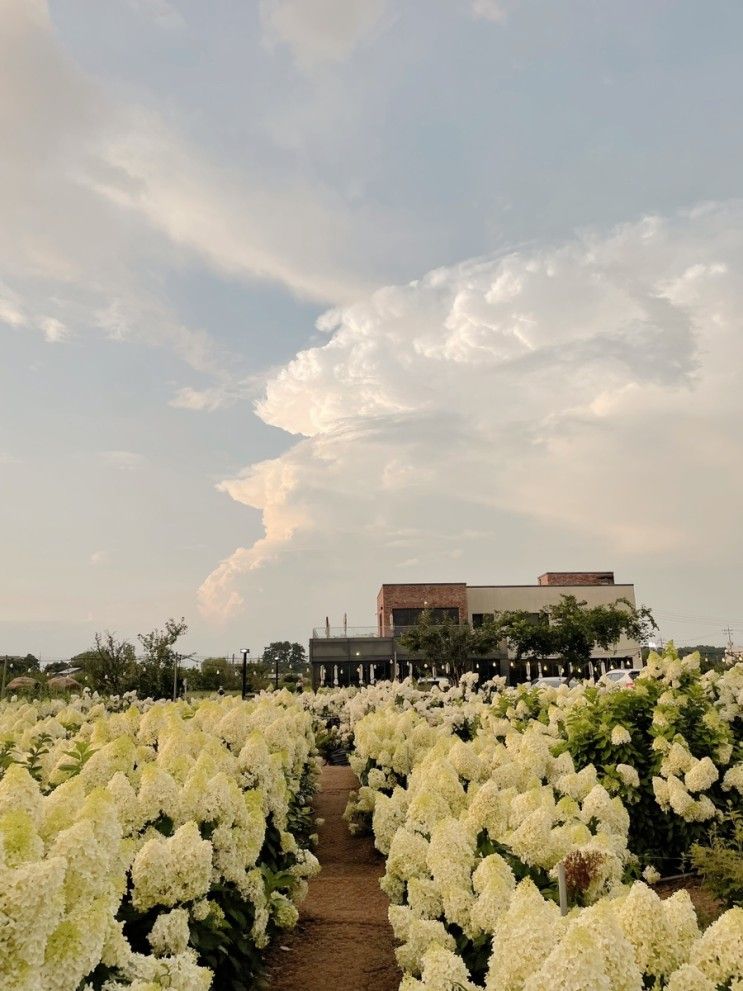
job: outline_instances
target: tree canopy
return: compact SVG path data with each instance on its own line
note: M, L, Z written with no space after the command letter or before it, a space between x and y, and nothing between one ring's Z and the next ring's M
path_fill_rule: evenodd
M584 600L579 600L573 595L562 595L559 603L545 608L535 615L522 610L498 612L487 625L491 635L500 641L505 641L518 659L538 659L548 657L558 657L575 670L587 664L596 648L610 649L624 636L641 644L647 640L651 630L657 628L650 609L643 606L638 608L625 598L618 598L614 603L591 606Z
M156 629L146 634L138 634L143 650L143 655L139 664L138 677L138 690L140 695L164 698L172 696L174 685L175 667L185 660L191 659L194 654L181 654L175 650L177 642L188 630L188 626L183 617L179 620L168 619L163 629Z
M78 656L90 686L101 693L112 694L121 694L131 689L136 676L136 662L134 646L125 639L118 640L114 633L108 632L95 634L95 649Z
M279 641L271 643L263 650L262 663L274 671L277 660L280 674L290 671L298 672L307 663L305 648L297 642Z
M498 643L490 626L474 629L466 623L461 624L449 617L438 618L427 608L421 614L416 625L404 633L398 641L405 650L422 655L427 662L436 666L442 674L446 664L450 671L456 681L469 668L472 657L485 654Z

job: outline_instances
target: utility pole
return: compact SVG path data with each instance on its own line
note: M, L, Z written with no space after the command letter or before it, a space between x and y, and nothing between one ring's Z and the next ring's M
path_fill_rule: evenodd
M173 701L176 701L177 697L177 679L178 667L179 655L175 652L173 656L174 664L174 670L173 693Z
M275 690L278 691L279 687L279 655L277 650L275 657Z
M728 641L727 646L731 651L734 645L733 638L733 630L728 626L722 631L728 635Z

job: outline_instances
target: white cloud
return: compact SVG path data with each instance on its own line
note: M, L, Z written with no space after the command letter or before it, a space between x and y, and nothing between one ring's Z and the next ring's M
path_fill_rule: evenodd
M471 9L473 17L498 23L502 23L507 19L508 13L507 4L502 0L471 0Z
M0 322L40 332L49 342L96 332L118 339L171 348L194 368L211 376L201 408L210 409L218 396L240 388L234 356L222 353L208 334L177 319L161 295L161 272L188 264L205 265L224 276L252 282L257 279L281 284L297 295L326 303L344 302L363 294L381 277L369 255L384 263L406 235L395 219L372 207L351 205L334 190L304 179L294 159L286 168L228 168L179 134L176 124L151 111L114 100L76 66L58 43L46 4L40 0L10 0L0 5L0 129L14 137L0 160ZM139 3L157 17L167 17L170 4ZM196 406L196 394L184 391L174 404Z
M246 168L234 172L211 162L164 127L162 121L142 113L132 113L127 127L114 136L100 150L106 167L91 168L85 180L101 196L131 213L140 215L176 245L186 248L221 274L281 283L300 296L324 302L349 300L370 288L366 277L359 274L364 267L358 244L358 231L373 218L365 208L350 208L335 192L289 174L274 179L250 173ZM375 221L382 229L389 223L381 213Z
M40 327L47 342L52 343L58 343L68 339L71 335L70 330L58 319L51 317L44 317L40 322Z
M143 14L153 20L163 28L172 29L179 29L185 25L185 20L174 4L166 0L128 0L130 7L135 11Z
M238 611L253 591L250 574L266 568L278 591L287 580L313 582L313 567L332 573L392 574L415 559L421 579L439 580L442 564L465 546L467 561L498 569L503 578L522 573L526 555L537 569L569 548L571 557L619 561L702 558L737 533L743 461L739 428L743 404L736 377L743 361L743 291L735 276L743 262L743 205L729 202L670 218L650 217L603 234L584 233L570 242L474 260L433 271L409 285L386 287L320 321L331 336L326 344L302 352L270 381L257 411L264 421L302 438L280 458L260 463L220 487L234 499L261 512L265 536L224 560L199 590L205 614L224 617Z
M268 42L279 42L288 46L297 62L305 69L311 69L322 63L342 61L348 57L360 43L379 29L387 9L387 0L260 0L260 12Z
M23 326L27 323L27 319L20 304L17 294L13 292L6 286L0 285L0 323L4 323L12 327L19 327Z
M110 557L108 551L103 549L94 551L90 556L89 562L94 568L109 563Z
M145 457L140 453L123 450L112 450L100 452L99 457L105 464L112 468L123 471L131 471L138 470L144 466L146 462Z
M250 379L245 381L228 381L208 388L198 389L191 387L184 387L179 389L169 403L172 407L186 410L211 412L219 408L230 405L255 393L256 383Z

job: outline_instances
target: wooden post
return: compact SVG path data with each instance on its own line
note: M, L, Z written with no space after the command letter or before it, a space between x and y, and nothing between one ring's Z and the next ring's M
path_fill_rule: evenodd
M557 866L559 897L561 915L565 916L568 911L567 893L566 882L565 867L564 862L560 862Z

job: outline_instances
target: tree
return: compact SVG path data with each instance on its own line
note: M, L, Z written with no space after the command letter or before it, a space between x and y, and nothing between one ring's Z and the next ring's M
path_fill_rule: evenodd
M642 644L647 640L652 629L657 628L650 609L644 607L636 608L628 599L620 598L611 604L592 606L572 595L561 595L561 601L540 611L536 620L533 615L522 610L497 613L489 625L491 635L506 642L519 659L537 660L556 655L571 669L578 670L587 665L596 647L607 649L615 645L623 635Z
M118 640L112 632L95 633L95 649L78 656L76 660L81 661L89 686L100 692L111 695L119 695L135 686L136 672L136 660L134 646L126 639Z
M189 685L191 682L191 678L195 675L193 682L194 686L209 691L216 691L221 687L225 690L233 690L241 687L240 678L233 665L224 657L212 657L203 659L200 667L200 671L189 674Z
M40 662L34 655L28 654L24 657L12 655L3 655L0 664L0 695L4 695L6 683L19 676L33 677L38 683L40 679Z
M460 624L448 616L438 620L429 609L425 609L421 614L416 625L404 633L399 639L400 644L405 650L422 655L425 660L443 672L445 665L449 665L450 670L456 681L469 668L472 657L485 654L495 646L497 642L489 626L473 629L466 623Z
M146 634L139 634L138 638L142 645L144 653L139 665L138 691L140 695L158 698L168 698L173 696L175 676L175 667L185 660L191 659L194 654L180 654L175 649L176 642L189 630L183 617L179 620L167 619L164 629L156 629Z
M12 668L15 677L21 675L33 676L40 672L40 660L30 653L24 656L17 656L7 655L8 668Z
M275 671L277 660L279 673L291 672L298 672L307 664L305 648L298 642L280 641L269 644L263 651L263 663L268 666L270 670Z
M247 666L247 691L250 693L256 693L268 688L271 683L271 671L268 666L260 660L253 662L249 662Z

